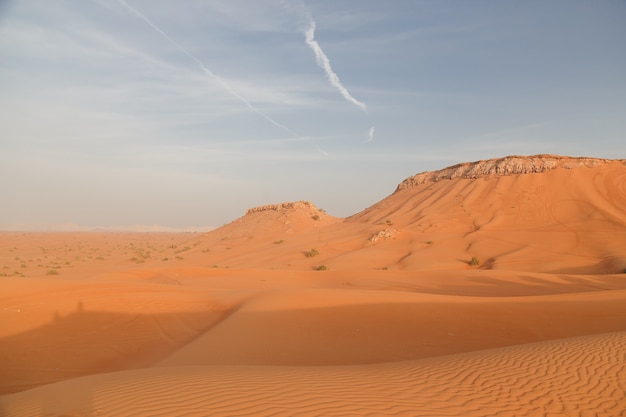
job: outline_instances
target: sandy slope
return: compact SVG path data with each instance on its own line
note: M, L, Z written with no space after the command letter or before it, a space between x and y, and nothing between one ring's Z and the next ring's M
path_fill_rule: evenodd
M196 416L355 416L552 416L624 416L626 408L626 332L618 332L440 357L433 359L358 366L314 367L291 367L209 366L158 368L112 373L70 380L1 398L0 408L6 415L19 416L45 415Z
M158 415L263 415L550 416L626 416L626 166L623 162L539 156L529 159L509 159L462 165L408 179L389 197L348 219L336 219L306 202L260 207L208 234L43 233L1 233L0 245L0 416ZM474 255L482 261L478 267L468 265Z

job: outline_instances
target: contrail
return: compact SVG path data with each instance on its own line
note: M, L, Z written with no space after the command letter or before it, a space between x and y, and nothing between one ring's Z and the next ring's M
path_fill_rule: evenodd
M311 16L309 16L310 24L309 29L305 31L305 37L307 45L312 49L315 55L317 64L322 68L323 68L331 85L338 89L341 94L345 99L359 107L364 111L367 111L366 104L355 99L341 83L338 76L332 69L329 58L326 55L321 48L319 44L315 39L315 31L316 25Z
M374 137L375 129L375 127L371 127L369 131L368 138L368 142L369 142L373 141Z
M291 130L285 126L279 123L255 107L246 99L238 93L224 80L216 75L211 71L194 55L169 36L155 24L146 16L138 10L130 5L124 0L119 0L120 3L134 15L142 20L162 36L184 54L200 66L201 70L211 79L217 82L232 95L247 106L252 111L264 118L268 121L291 135L298 137L301 136Z

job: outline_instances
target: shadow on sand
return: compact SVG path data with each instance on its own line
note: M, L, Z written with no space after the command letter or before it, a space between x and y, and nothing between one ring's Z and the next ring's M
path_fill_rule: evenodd
M50 322L30 330L0 339L0 395L15 393L47 384L93 374L146 367L159 361L212 328L234 312L237 308L188 312L174 312L166 314L127 314L87 310L81 301L77 306L76 311L66 316L55 314ZM93 409L91 394L86 385L73 394L72 410L66 409L67 405L48 397L42 396L33 415L51 416L68 415L92 415ZM3 411L2 397L0 397L0 415L7 415Z

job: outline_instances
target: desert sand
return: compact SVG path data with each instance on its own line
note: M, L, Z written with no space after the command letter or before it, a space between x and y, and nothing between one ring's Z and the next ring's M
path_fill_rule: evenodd
M0 416L617 416L626 416L626 161L539 155L473 162L417 175L402 181L390 196L348 218L335 218L307 201L255 207L229 224L207 233L46 233L0 232Z

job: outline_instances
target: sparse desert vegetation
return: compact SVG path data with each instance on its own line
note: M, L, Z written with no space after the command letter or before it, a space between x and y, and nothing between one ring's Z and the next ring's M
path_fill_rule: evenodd
M319 251L315 248L313 248L309 250L304 252L304 255L307 257L314 257L318 255L319 255Z

